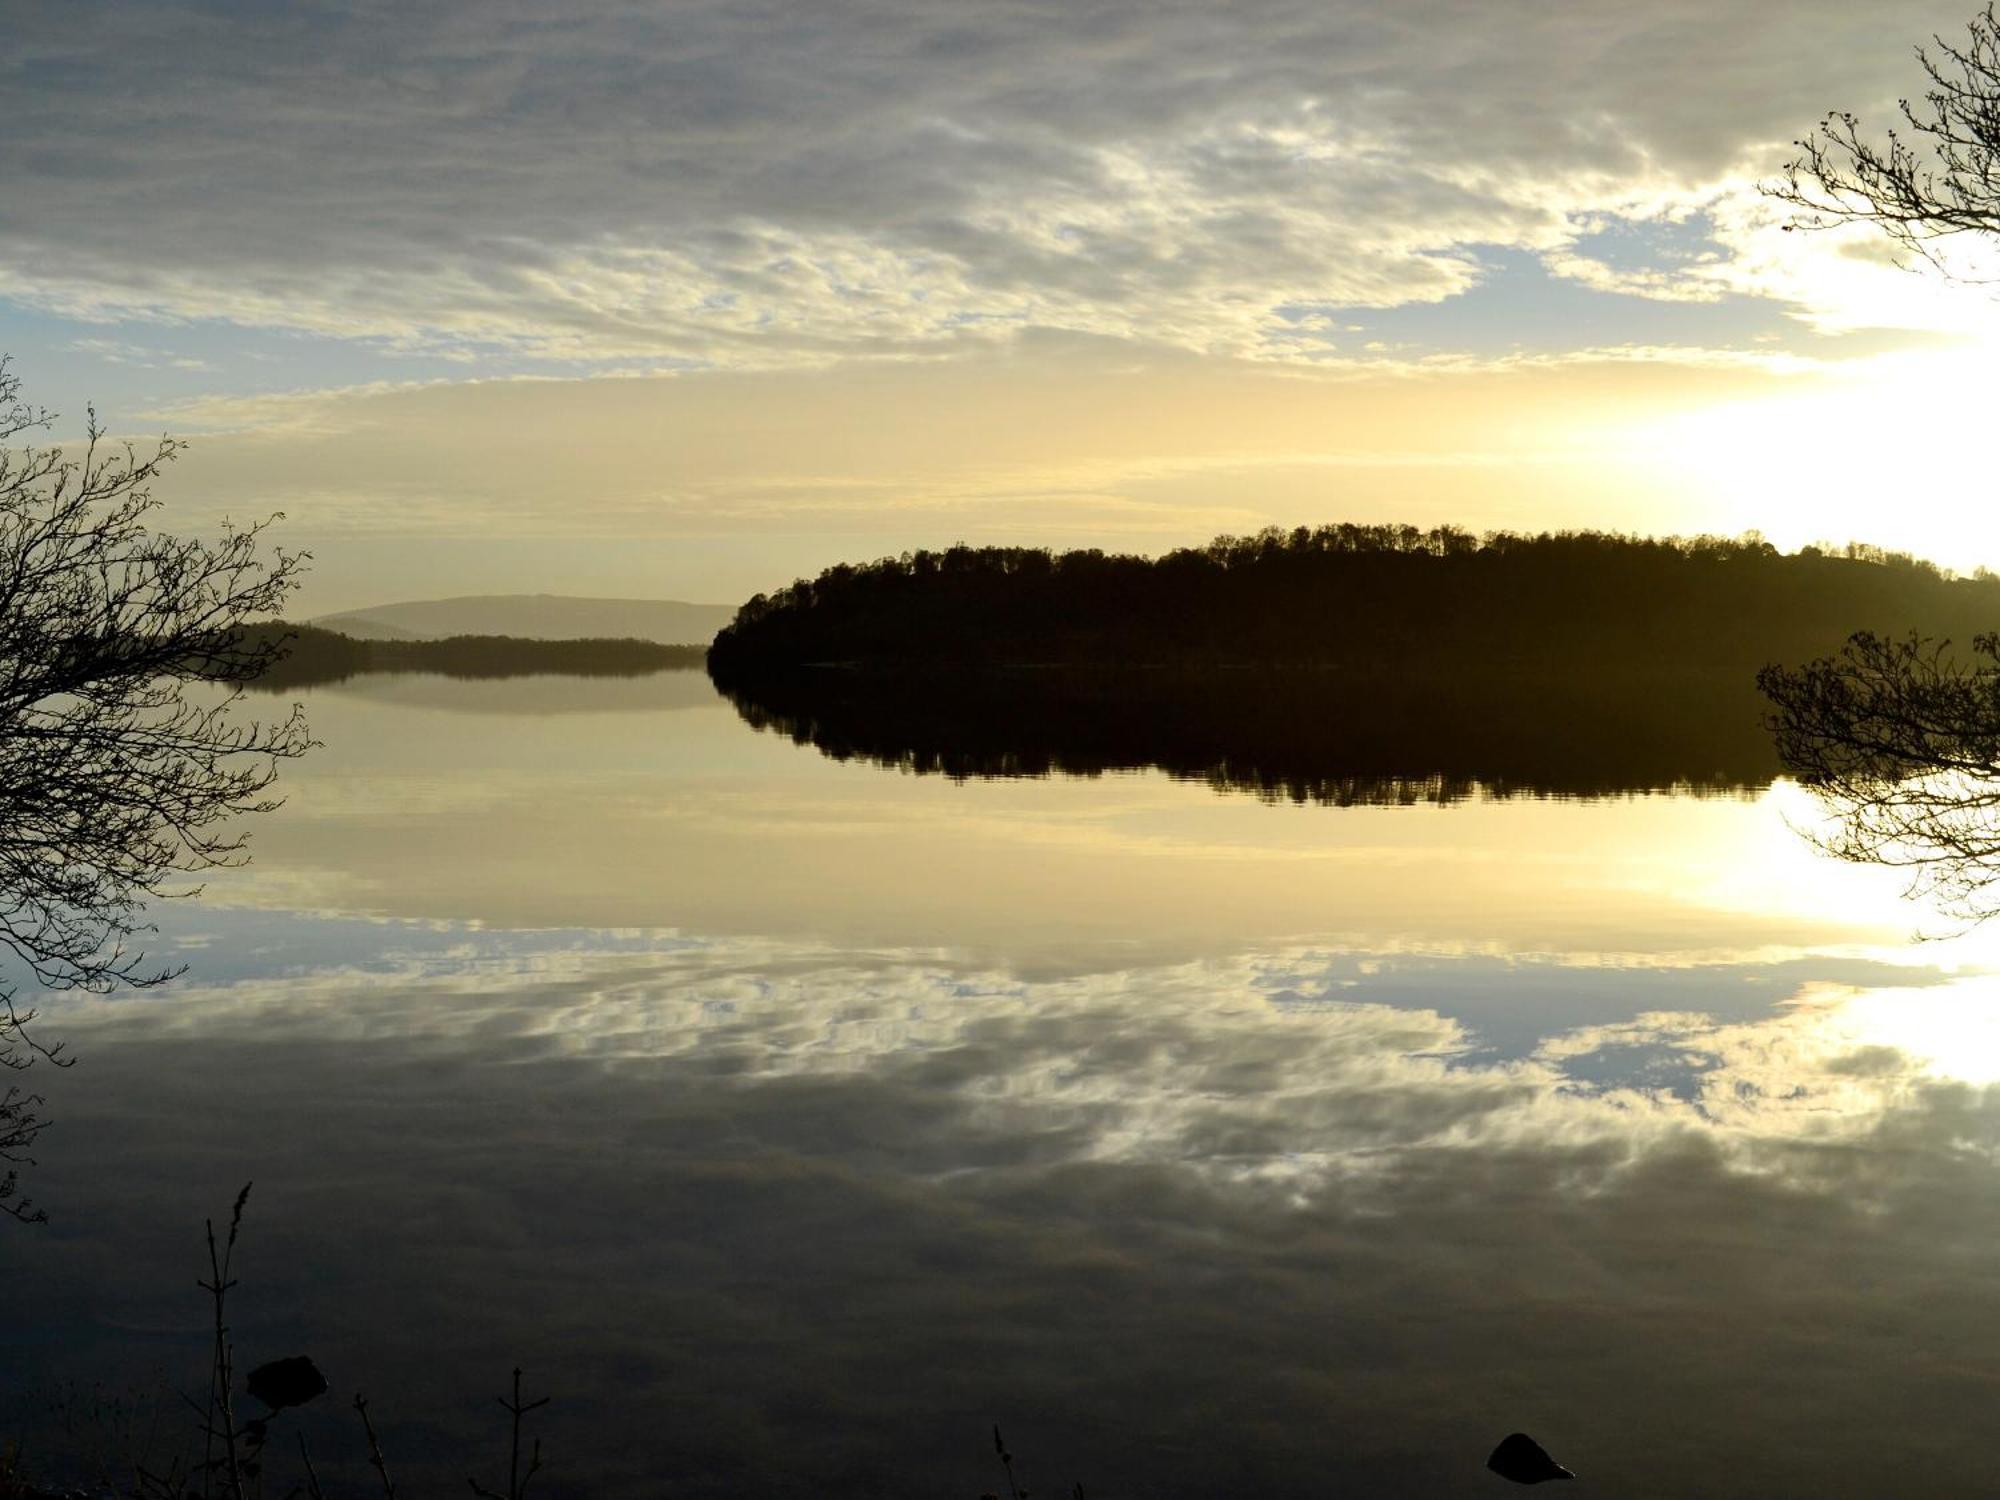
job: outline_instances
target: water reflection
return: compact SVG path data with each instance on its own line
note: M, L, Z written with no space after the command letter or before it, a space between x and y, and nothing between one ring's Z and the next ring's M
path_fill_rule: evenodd
M303 1417L330 1484L364 1493L342 1402L365 1386L400 1480L448 1489L493 1442L491 1394L517 1362L548 1392L548 1495L978 1493L997 1419L1034 1489L1174 1495L1376 1493L1487 1494L1496 1437L1525 1428L1607 1493L1852 1494L1983 1488L2000 1336L2000 1028L1983 939L1911 948L1893 876L1816 859L1787 824L1811 804L1783 784L1753 799L1472 800L1447 808L1292 809L1151 775L957 782L829 759L748 729L728 705L499 718L329 692L312 703L326 751L301 768L245 875L161 916L193 979L169 995L64 1001L52 1017L86 1062L53 1082L41 1175L60 1216L48 1234L6 1242L9 1268L37 1292L11 1318L16 1427L54 1451L38 1392L56 1382L199 1372L198 1223L258 1179L236 1323L246 1361L310 1350L337 1398Z
M452 677L427 673L376 673L359 675L341 684L337 695L345 700L398 705L423 712L465 713L508 717L648 712L713 706L715 694L702 673L688 669L629 675L577 676L544 675L521 678Z
M1737 794L1767 786L1779 769L1752 678L1646 671L1567 677L1489 669L1452 676L1433 671L1407 677L1326 670L1019 669L972 672L876 672L828 668L724 676L722 685L746 721L841 759L860 758L912 771L957 777L1083 775L1144 767L1274 799L1345 806L1459 801L1476 794L1593 797L1667 790L1698 794Z
M64 1140L48 1162L92 1234L24 1247L49 1304L28 1327L74 1318L54 1366L199 1352L200 1316L170 1268L189 1252L187 1207L251 1174L269 1194L246 1270L245 1336L311 1344L340 1389L364 1382L417 1471L424 1444L475 1442L481 1415L466 1373L526 1359L563 1401L562 1475L574 1493L652 1493L650 1473L699 1495L964 1486L983 1421L1004 1416L1045 1468L1157 1494L1316 1493L1334 1461L1359 1489L1463 1494L1500 1411L1562 1438L1565 1457L1619 1494L1695 1494L1712 1475L1680 1454L1689 1424L1746 1488L1867 1495L1897 1483L1867 1429L1884 1421L1932 1453L1926 1479L1944 1491L1975 1486L2000 1293L1989 1259L2000 1114L1988 1089L1879 1031L1869 992L1810 985L1734 1022L1686 1009L1555 1031L1527 1056L1482 1058L1478 1032L1389 984L1406 956L1301 951L1039 981L916 955L744 941L604 952L515 940L496 952L416 952L385 968L272 976L154 1001L81 1003L64 1014L97 1075L63 1091ZM1990 991L1937 980L1895 999L1984 1035ZM1693 1087L1660 1087L1646 1065L1592 1080L1575 1068L1623 1045L1680 1058ZM1489 989L1493 974L1420 964L1433 991ZM1738 969L1701 977L1721 997L1753 974ZM1631 976L1593 971L1611 1010Z
M1909 872L1911 894L1965 921L1982 922L2000 911L1993 894L2000 885L2000 636L1975 635L1971 660L1954 652L1949 641L1915 635L1893 640L1861 632L1837 655L1791 670L1767 667L1758 680L1773 702L1775 744L1788 769L1819 798L1830 817L1815 839L1833 857Z
M259 831L255 866L243 879L212 883L207 903L418 917L506 927L573 927L770 935L973 952L1028 972L1164 960L1335 934L1372 946L1685 956L1856 943L1903 947L1911 924L1892 877L1818 860L1785 824L1811 809L1782 786L1755 800L1626 799L1562 805L1478 798L1448 809L1357 808L1313 816L1210 793L1155 773L981 781L889 775L873 764L832 761L747 729L723 699L668 714L521 714L506 721L340 693L319 694L311 705L325 747L289 781L286 812Z

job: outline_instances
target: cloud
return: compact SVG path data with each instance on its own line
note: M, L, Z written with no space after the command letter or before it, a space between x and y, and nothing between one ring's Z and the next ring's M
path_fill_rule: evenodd
M168 368L189 372L206 372L215 368L205 361L139 345L103 338L80 338L62 346L65 351L93 356L108 363L151 369Z
M1322 1495L1330 1471L1364 1493L1481 1494L1480 1457L1502 1431L1528 1426L1594 1482L1633 1496L1698 1493L1720 1471L1760 1493L1879 1495L1920 1462L1938 1492L1973 1492L1984 1472L2000 1302L1984 1266L2000 1217L1990 1175L2000 1130L1996 1097L1875 1032L1865 996L1821 988L1751 1020L1660 1012L1509 1064L1468 1055L1471 1030L1423 1000L1491 980L1437 965L1398 995L1393 957L1361 969L1296 951L1034 981L925 953L755 939L609 944L586 934L396 934L373 970L324 965L121 1001L62 1000L59 1020L86 1062L57 1080L38 1183L60 1218L16 1250L38 1293L15 1311L22 1383L200 1367L203 1309L188 1283L202 1216L256 1177L231 1324L243 1354L309 1349L334 1378L336 1398L311 1437L322 1475L356 1458L343 1399L364 1386L406 1483L450 1478L491 1448L483 1379L519 1361L557 1400L545 1419L552 1478L589 1495L881 1492L890 1474L927 1493L983 1484L988 1424L1002 1423L1031 1481L1173 1495ZM1571 1071L1641 1032L1656 1044L1702 1046L1699 1098ZM1988 993L1974 985L1927 1002L1981 1032ZM1624 975L1595 976L1614 1008Z
M164 0L144 5L33 3L9 18L9 160L0 207L0 294L79 318L219 318L444 351L755 366L936 353L1050 328L1253 356L1293 357L1278 307L1385 307L1451 297L1482 277L1474 246L1509 246L1554 256L1571 274L1594 275L1569 247L1613 218L1672 221L1741 187L1828 106L1870 107L1909 87L1908 44L1955 20L1933 4L1744 6L1701 0L1646 6L1445 0L1390 9L1357 1L1001 3L972 10L931 0L687 0L669 7L579 0L555 19L527 1L302 10ZM1618 287L1676 295L1671 282L1627 272Z
M1605 415L1773 388L1786 378L1757 362L1655 357L1633 349L1593 361L1534 360L1292 372L1251 361L1199 360L1156 346L1031 341L977 358L823 372L704 373L600 380L464 381L196 401L143 414L199 441L164 490L182 517L283 509L305 536L701 536L721 531L847 532L847 553L861 531L945 546L958 539L1045 538L1053 522L1068 537L1133 550L1197 541L1299 515L1323 520L1332 493L1352 516L1363 485L1368 508L1408 517L1412 491L1451 521L1492 522L1501 471L1530 469L1543 506L1537 525L1584 517L1631 440L1595 441L1586 424ZM1311 501L1270 502L1281 469L1320 493ZM776 582L768 573L744 579L744 594ZM1419 467L1457 473L1448 481L1413 476ZM1713 522L1674 517L1669 526L1696 530ZM1546 497L1574 497L1559 514Z

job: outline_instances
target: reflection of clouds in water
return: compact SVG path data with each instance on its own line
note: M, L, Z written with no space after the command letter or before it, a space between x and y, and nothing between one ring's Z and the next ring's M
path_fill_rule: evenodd
M1724 1022L1703 1013L1653 1013L1622 1023L1582 1027L1545 1041L1536 1056L1571 1075L1605 1055L1630 1051L1655 1073L1669 1079L1662 1091L1676 1097L1730 1138L1753 1138L1766 1146L1748 1159L1770 1168L1769 1151L1850 1141L1894 1129L1898 1117L1946 1099L1977 1099L2000 1078L2000 985L1991 976L1977 976L1922 989L1815 984L1805 985L1778 1015L1759 1022ZM1953 1141L1951 1149L1987 1155L1997 1146L1984 1132Z
M743 1089L795 1079L860 1077L881 1088L910 1087L996 1134L1034 1132L1076 1161L1173 1162L1223 1178L1283 1177L1306 1192L1314 1180L1388 1169L1400 1154L1435 1148L1615 1140L1630 1153L1684 1131L1709 1136L1733 1163L1760 1165L1763 1146L1857 1135L1946 1077L1987 1083L2000 1063L2000 1017L1987 979L1887 990L1808 982L1789 1000L1765 987L1747 1012L1726 990L1760 977L1745 967L1680 975L1682 996L1715 990L1716 1010L1653 1010L1578 1026L1562 1003L1540 1013L1548 1033L1510 1057L1484 1047L1476 1010L1453 1014L1455 967L1518 1027L1522 1000L1553 983L1536 965L1307 951L1033 980L967 966L943 954L852 951L767 940L702 941L655 936L482 934L440 926L375 968L278 972L153 1000L63 1001L52 1018L83 1047L255 1035L259 1044L441 1048L474 1060L565 1060L611 1074L658 1068ZM1605 993L1658 977L1599 968L1560 974L1601 1015L1619 1008Z
M977 1492L986 1423L1002 1420L1040 1489L1069 1480L1156 1495L1320 1495L1336 1470L1355 1493L1484 1494L1483 1452L1516 1425L1542 1433L1610 1494L1708 1494L1719 1472L1744 1493L1895 1493L1916 1458L1935 1493L1974 1492L1986 1474L1985 1421L2000 1387L2000 1207L1986 1154L2000 1138L1994 1102L1851 1023L1865 994L1706 1022L1684 1005L1588 1031L1564 1021L1538 1054L1495 1063L1476 1050L1477 1028L1392 989L1402 959L1303 952L1028 981L929 955L764 941L616 943L445 931L404 937L407 957L372 971L295 972L123 1001L64 1000L58 1018L86 1065L56 1079L41 1185L61 1216L52 1236L16 1242L40 1295L16 1317L33 1369L53 1374L200 1362L200 1308L188 1291L199 1218L257 1177L238 1324L246 1351L315 1353L341 1393L365 1383L413 1480L452 1445L487 1445L485 1389L518 1360L549 1390L553 1474L582 1495L692 1495ZM1637 1085L1578 1085L1567 1070L1606 1045L1642 1042L1708 1058L1699 1100ZM1914 998L1972 1013L1978 998L1941 985ZM1609 995L1644 974L1584 973ZM314 1451L351 1450L336 1424Z

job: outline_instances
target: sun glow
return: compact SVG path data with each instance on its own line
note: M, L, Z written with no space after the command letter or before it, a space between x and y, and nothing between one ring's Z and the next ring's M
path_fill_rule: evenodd
M2000 561L2000 510L1993 505L1997 487L1984 439L1990 423L1993 379L2000 370L2000 337L1943 350L1883 355L1807 376L1779 394L1736 400L1634 424L1623 436L1652 469L1655 482L1724 532L1760 531L1781 547L1862 541L1915 554L1964 573Z
M2000 1083L2000 975L1980 975L1937 987L1870 989L1837 996L1813 995L1801 997L1801 1007L1823 1011L1827 1032L1850 1057L1878 1048L1901 1054L1910 1073L1984 1086Z

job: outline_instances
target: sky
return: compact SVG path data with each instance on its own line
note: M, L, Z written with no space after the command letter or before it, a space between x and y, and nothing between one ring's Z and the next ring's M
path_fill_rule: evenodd
M1924 82L1912 47L1963 30L1970 6L1889 0L1007 0L413 0L273 6L241 0L12 0L0 66L0 341L27 396L57 412L50 435L74 440L92 403L111 432L191 440L161 492L175 530L283 511L282 539L315 555L300 614L457 593L530 591L733 602L834 562L962 541L1153 551L1265 526L1349 520L1765 534L1778 544L1866 539L1965 568L2000 561L2000 516L1976 445L2000 340L1994 293L1900 268L1868 232L1785 233L1786 210L1758 191L1829 108L1880 126Z

